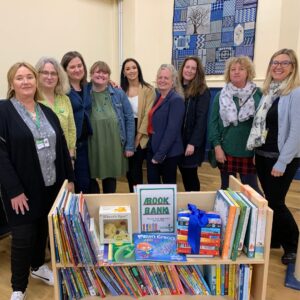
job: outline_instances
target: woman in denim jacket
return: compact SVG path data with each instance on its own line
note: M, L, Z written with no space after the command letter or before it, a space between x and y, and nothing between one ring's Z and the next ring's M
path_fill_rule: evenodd
M131 106L125 93L120 89L113 88L109 83L111 71L109 67L105 62L97 61L92 66L90 70L91 84L91 89L92 109L90 119L93 130L93 134L89 139L89 161L92 178L97 178L102 180L103 193L114 193L116 190L116 177L125 176L128 169L128 163L127 158L132 156L135 150L134 141L134 135L135 131L134 118Z

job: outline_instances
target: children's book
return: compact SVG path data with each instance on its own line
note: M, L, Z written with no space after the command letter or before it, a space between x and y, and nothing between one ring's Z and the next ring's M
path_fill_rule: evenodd
M133 236L135 252L135 259L138 261L164 261L168 262L175 261L186 261L185 255L179 254L177 252L176 238L176 234L150 233L148 234L134 234Z
M116 262L120 263L124 262L135 262L135 257L134 244L132 243L111 243L113 244L109 244L109 255L108 260L111 262Z

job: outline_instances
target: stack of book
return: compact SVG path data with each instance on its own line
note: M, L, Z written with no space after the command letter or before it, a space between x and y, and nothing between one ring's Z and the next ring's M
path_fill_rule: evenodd
M207 212L206 215L208 223L204 226L200 228L199 253L192 253L192 248L188 241L189 221L189 217L185 217L191 212L189 211L184 211L183 213L179 212L177 220L177 253L184 253L188 256L206 257L220 256L221 232L221 219L219 214L215 212Z

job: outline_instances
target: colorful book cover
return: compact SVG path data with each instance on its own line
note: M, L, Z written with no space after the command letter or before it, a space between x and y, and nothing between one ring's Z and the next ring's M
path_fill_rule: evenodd
M109 255L108 260L111 262L125 263L130 262L135 262L135 255L134 244L132 243L111 243L113 244L109 244Z
M228 258L232 232L234 225L236 212L237 208L227 196L224 191L225 190L218 190L217 192L213 210L219 213L222 221L222 232L221 236L222 254L222 258Z
M264 244L266 227L267 215L267 208L265 207L261 207L258 209L257 228L255 243L255 258L263 258L264 254Z
M134 234L133 236L135 252L135 259L138 261L164 261L168 262L175 261L186 261L185 255L179 254L177 252L176 238L176 234L166 234L160 233L156 234L152 234Z

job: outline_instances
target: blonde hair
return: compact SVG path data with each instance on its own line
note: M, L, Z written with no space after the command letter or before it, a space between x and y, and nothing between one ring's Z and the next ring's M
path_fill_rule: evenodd
M184 97L183 89L179 80L178 73L175 68L172 64L162 64L159 68L157 72L157 76L158 78L159 74L161 71L166 69L170 71L172 77L173 87L175 91L179 94Z
M13 82L15 75L17 72L19 68L24 67L26 68L33 73L34 76L36 81L36 91L34 96L34 100L37 101L42 99L41 94L38 87L38 76L37 72L34 67L30 64L26 62L18 62L13 65L12 65L8 71L7 76L8 88L7 95L7 99L11 99L11 98L15 97L15 91L13 88Z
M38 73L41 73L45 65L48 63L52 64L58 76L58 81L56 86L54 92L57 95L63 95L67 94L70 90L70 85L68 81L68 77L66 73L63 69L62 67L54 58L50 57L41 57L37 63L36 65L36 69ZM41 87L41 84L39 80L39 84Z
M285 87L281 92L282 96L283 95L289 94L292 90L300 85L298 62L296 54L294 50L284 48L274 53L271 58L267 69L265 81L264 80L262 91L263 89L263 94L267 94L269 90L270 85L273 79L271 73L271 69L272 63L275 57L280 55L283 54L288 55L291 62L293 68L292 71L287 78L287 83Z
M108 73L110 77L111 74L111 70L107 63L106 63L102 61L98 61L96 62L91 66L90 71L90 75L91 75L97 70L101 71L105 73Z
M226 62L224 76L225 82L228 83L231 81L230 78L230 70L233 64L239 64L245 68L247 72L247 81L252 82L255 76L255 70L253 62L251 61L249 57L245 56L239 56L237 57L233 57L229 58Z

